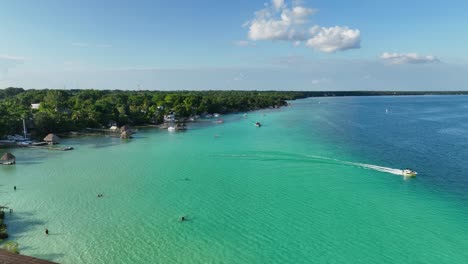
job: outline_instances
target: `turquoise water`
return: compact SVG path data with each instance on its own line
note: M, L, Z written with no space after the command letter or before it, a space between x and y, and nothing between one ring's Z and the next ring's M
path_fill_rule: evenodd
M12 239L20 243L22 253L63 263L468 263L468 124L468 97L373 97L317 98L294 101L292 107L254 112L243 118L241 114L226 116L224 124L197 124L184 134L152 129L141 130L132 141L103 137L89 137L67 140L62 144L75 146L75 150L68 152L16 149L17 165L0 167L0 201L15 209L8 223ZM410 167L420 172L417 178L404 180L401 176L385 172ZM380 170L354 164L361 163L382 166ZM254 126L256 121L263 122L261 129ZM180 222L179 218L184 215L189 221ZM49 228L50 236L44 234L44 228Z

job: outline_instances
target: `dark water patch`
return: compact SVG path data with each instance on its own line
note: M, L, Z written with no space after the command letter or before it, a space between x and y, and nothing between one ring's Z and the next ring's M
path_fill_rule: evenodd
M465 120L468 115L468 108L462 107L468 103L468 97L464 96L457 97L451 96L444 97L438 96L424 97L415 97L357 98L325 98L330 103L325 111L326 118L333 120L333 125L324 120L316 119L314 124L308 129L321 136L327 143L338 147L343 146L348 155L359 157L365 160L351 160L355 162L374 164L395 168L411 167L419 172L418 181L428 189L441 192L451 192L452 196L464 201L468 201L468 162L468 138ZM305 104L300 110L303 114L314 110ZM341 127L337 131L336 126Z

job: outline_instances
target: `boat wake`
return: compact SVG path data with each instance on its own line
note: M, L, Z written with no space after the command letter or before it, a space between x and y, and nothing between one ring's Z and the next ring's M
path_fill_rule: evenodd
M289 160L313 162L333 164L337 164L356 167L373 170L381 172L386 173L402 176L404 176L404 170L363 163L358 163L340 160L326 157L310 155L305 155L285 153L274 152L270 153L264 152L257 152L255 153L244 154L236 155L221 155L224 157L230 157L245 158L267 160Z
M404 170L385 167L374 165L359 163L344 162L347 164L356 166L360 167L374 170L386 173L388 173L396 175L404 175L403 172L403 171Z
M316 156L309 156L309 157L317 159L321 159L330 161L334 161L341 164L346 165L363 168L365 169L369 169L381 172L397 175L404 176L404 171L400 169L398 169L386 167L376 165L361 163L350 162L346 161L342 161L337 159L333 159L324 157Z

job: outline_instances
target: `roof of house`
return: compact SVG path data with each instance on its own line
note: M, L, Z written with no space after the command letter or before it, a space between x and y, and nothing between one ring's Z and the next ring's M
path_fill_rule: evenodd
M44 139L44 141L49 142L59 142L60 140L60 138L54 134L48 134Z
M5 153L0 159L2 161L6 161L15 160L15 156L13 154L9 153Z
M55 264L53 263L58 264L57 263L45 260L38 259L33 257L26 256L18 254L11 253L5 250L1 249L0 250L0 263L3 264Z
M131 130L130 126L126 125L125 125L120 128L123 133L123 131L127 131Z

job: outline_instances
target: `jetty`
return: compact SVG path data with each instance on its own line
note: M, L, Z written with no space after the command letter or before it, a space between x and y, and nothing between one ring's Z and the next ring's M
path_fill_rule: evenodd
M51 150L62 151L66 151L73 150L74 148L69 146L59 147L51 145L49 145L46 143L42 145L18 145L16 146L21 147L35 149L42 149Z

